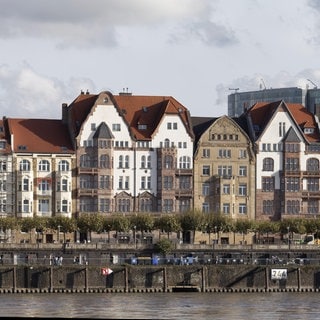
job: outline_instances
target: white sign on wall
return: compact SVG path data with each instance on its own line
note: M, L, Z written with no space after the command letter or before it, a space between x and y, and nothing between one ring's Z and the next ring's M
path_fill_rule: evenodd
M271 278L272 280L276 280L287 279L287 269L271 269Z

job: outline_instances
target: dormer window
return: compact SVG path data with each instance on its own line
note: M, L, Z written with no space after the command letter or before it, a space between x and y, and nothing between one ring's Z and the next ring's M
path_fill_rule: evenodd
M24 145L19 145L18 148L18 150L25 150L28 148Z
M309 128L311 127L307 128L304 128L304 133L306 134L310 134L314 133L314 128Z
M138 127L139 130L146 130L147 129L147 125L145 124L139 124Z

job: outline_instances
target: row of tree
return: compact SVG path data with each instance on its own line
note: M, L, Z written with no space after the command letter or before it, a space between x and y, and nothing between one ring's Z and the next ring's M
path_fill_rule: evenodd
M285 234L290 233L307 234L317 234L320 230L320 218L312 219L287 219L275 222L271 221L254 221L245 219L233 220L222 214L218 215L199 212L189 212L181 214L165 214L160 216L144 213L138 213L133 215L115 214L108 215L92 214L83 214L78 218L49 217L17 218L8 217L0 218L0 228L4 231L9 229L14 230L20 230L24 232L28 232L34 229L38 232L42 233L51 230L67 233L78 231L84 233L92 232L103 233L112 231L121 232L137 231L146 232L150 232L156 230L160 230L169 234L172 232L197 231L207 232L208 234L222 232L230 232L246 234L249 232L253 232L261 234L273 234L278 233Z

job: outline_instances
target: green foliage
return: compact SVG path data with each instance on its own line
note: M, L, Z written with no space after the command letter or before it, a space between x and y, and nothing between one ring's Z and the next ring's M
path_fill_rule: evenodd
M159 242L155 245L156 251L163 255L169 254L173 249L174 247L172 241L166 238L163 238L159 240Z

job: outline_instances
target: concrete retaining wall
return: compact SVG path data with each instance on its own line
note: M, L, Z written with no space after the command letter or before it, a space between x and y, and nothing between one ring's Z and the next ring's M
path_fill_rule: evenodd
M100 267L90 266L0 266L0 293L13 292L117 292L160 292L183 291L216 292L254 292L277 291L320 291L320 266L303 266L295 267L275 266L275 269L286 270L286 278L278 280L271 279L271 271L273 267L265 266L239 265L235 266L217 265L165 266L136 266L126 265L122 266L111 266L113 273L104 276Z

